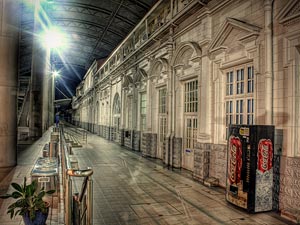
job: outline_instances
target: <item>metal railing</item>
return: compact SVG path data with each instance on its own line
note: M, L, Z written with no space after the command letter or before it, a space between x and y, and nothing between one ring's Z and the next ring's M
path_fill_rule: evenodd
M65 225L93 225L93 183L92 176L93 172L92 168L82 169L83 170L78 169L78 170L73 169L70 161L69 154L70 148L67 144L64 138L63 131L63 126L60 133L61 149L61 158L63 171L62 175L63 177L63 181L65 212ZM74 178L76 177L83 178L82 189L81 187L80 193L74 193L73 188Z

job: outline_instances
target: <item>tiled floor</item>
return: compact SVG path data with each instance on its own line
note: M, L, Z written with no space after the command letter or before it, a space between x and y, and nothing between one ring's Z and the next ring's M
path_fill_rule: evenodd
M276 214L271 212L255 214L249 214L229 204L225 201L224 190L219 188L208 188L176 172L170 170L141 156L141 155L122 148L118 145L103 139L95 135L89 135L87 143L81 148L75 148L74 152L78 159L80 168L91 166L94 170L93 181L94 179L94 225L101 225L180 225L203 225L224 224L228 225L235 224L246 225L255 224L268 225L293 224L279 218Z
M18 165L6 176L0 181L0 194L4 194L6 191L10 193L14 190L10 186L10 182L22 183L25 176L29 179L32 168L37 158L42 156L42 150L44 146L50 139L50 131L47 131L40 139L36 141L31 145L23 145L18 147ZM0 225L24 225L22 218L18 216L12 219L6 214L7 206L11 204L15 200L9 199L4 200L0 199ZM59 225L58 218L58 199L57 195L54 196L48 199L48 200L52 206L50 210L47 222L47 225Z
M221 224L228 225L244 225L248 224L273 225L294 224L280 218L277 214L272 212L253 214L249 214L227 203L224 196L224 190L220 188L208 188L179 173L165 168L161 165L141 156L140 154L122 148L118 145L103 139L95 135L89 134L87 144L83 143L83 147L73 149L74 153L78 159L80 168L92 167L94 171L93 179L94 183L93 192L94 208L93 225L100 225L207 225ZM19 155L19 164L12 173L7 176L6 181L18 181L29 175L34 162L46 142L49 141L49 134L46 134L37 142L31 147L23 151ZM4 202L1 207L0 214L0 225L12 225L23 224L20 218L11 221L5 213L8 202ZM54 209L46 225L58 224L57 217L57 209ZM79 190L81 186L80 181L74 187Z

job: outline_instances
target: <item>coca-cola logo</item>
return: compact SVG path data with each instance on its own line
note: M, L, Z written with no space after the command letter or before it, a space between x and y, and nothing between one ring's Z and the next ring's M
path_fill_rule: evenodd
M229 155L228 164L228 178L231 184L234 183L239 183L241 178L240 174L242 163L241 158L242 154L241 143L240 139L238 137L232 136L229 140L229 150L228 157Z
M236 163L237 162L236 157L237 149L235 145L231 144L231 148L230 151L231 155L230 160L230 177L233 182L235 181L235 177Z
M268 170L268 164L269 154L268 150L269 152L269 147L266 145L262 145L262 165L261 165L264 170Z
M263 173L269 170L273 167L272 163L273 153L273 148L272 141L269 139L262 139L259 141L258 150L258 170L259 170Z

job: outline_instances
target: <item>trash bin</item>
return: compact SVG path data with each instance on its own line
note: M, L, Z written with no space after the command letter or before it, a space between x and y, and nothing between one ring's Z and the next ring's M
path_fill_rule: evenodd
M40 189L44 187L44 190L48 191L49 190L57 190L58 178L58 162L57 158L52 157L46 158L41 157L39 158L38 158L31 172L31 176L32 180L37 180L38 184L38 189Z

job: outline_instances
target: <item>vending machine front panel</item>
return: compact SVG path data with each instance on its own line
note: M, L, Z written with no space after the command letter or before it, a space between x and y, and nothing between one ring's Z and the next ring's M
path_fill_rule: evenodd
M235 205L245 209L250 212L259 212L272 210L272 198L273 176L273 154L274 126L254 125L230 125L229 132L227 156L227 171L226 194L226 200Z
M247 209L248 203L248 192L244 190L248 188L247 183L245 186L245 168L246 163L242 159L245 158L243 151L243 146L241 138L235 132L229 137L228 144L228 151L227 172L228 176L227 177L227 184L226 199L230 202L242 208Z

